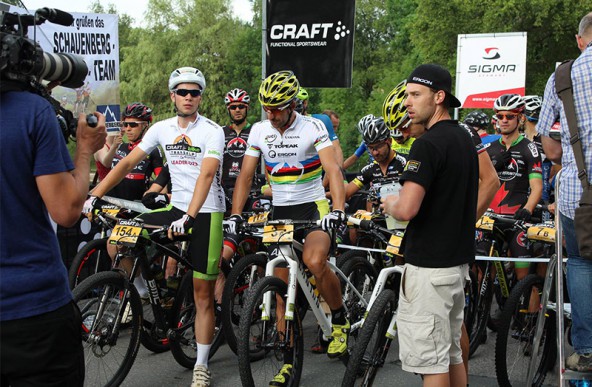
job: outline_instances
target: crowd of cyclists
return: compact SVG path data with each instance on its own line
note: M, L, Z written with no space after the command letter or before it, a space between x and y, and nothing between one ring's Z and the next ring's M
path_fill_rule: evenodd
M232 89L224 97L230 124L222 127L198 112L206 90L206 78L197 68L183 67L172 72L168 84L169 94L177 116L152 124L152 109L140 102L129 104L122 114L121 129L127 140L123 141L120 135L110 136L103 149L95 154L99 184L92 189L82 211L90 214L104 195L140 201L151 211L138 216L144 223L168 225L170 239L190 231L190 257L194 267L193 282L196 309L195 326L197 360L194 368L192 386L209 386L212 378L208 362L215 321L215 310L220 306L225 277L219 268L239 252L242 239L239 231L244 223L243 213L253 208L249 198L254 189L272 197L272 209L268 219L319 220L319 226L295 237L306 241L301 259L315 279L317 289L330 310L333 333L325 350L330 358L340 358L347 352L350 327L343 301L339 279L326 263L331 245L330 232L338 232L342 241L356 246L356 233L345 230L346 215L361 209L379 214L379 193L397 192L401 175L405 169L420 167L407 161L415 139L425 133L426 128L412 122L407 111L406 81L400 83L386 96L380 117L369 114L360 118L357 128L361 136L360 147L345 160L330 116L323 114L308 114L308 94L291 71L273 73L261 83L257 96L268 119L251 124L247 121L251 100L249 93L239 88ZM461 125L475 146L479 167L479 193L477 203L477 219L487 210L528 222L534 217L547 221L553 213L553 179L560 167L546 159L535 127L542 104L542 97L505 94L494 100L492 117L479 110L469 112ZM509 256L519 258L529 258L534 254L522 230L511 235ZM293 359L285 352L282 366L268 385L289 386ZM364 153L368 152L369 163L348 183L344 174ZM529 262L514 262L513 269L519 280L528 274ZM148 288L139 275L133 282L142 298L147 298ZM464 328L461 343L467 373L468 339ZM369 197L369 201L348 202L361 192ZM274 275L287 281L287 269L277 269ZM174 274L175 261L169 260L166 276ZM108 246L111 258L117 253L115 246ZM537 204L546 204L542 213L537 213ZM257 175L263 166L264 179ZM122 266L129 272L129 265L122 261Z

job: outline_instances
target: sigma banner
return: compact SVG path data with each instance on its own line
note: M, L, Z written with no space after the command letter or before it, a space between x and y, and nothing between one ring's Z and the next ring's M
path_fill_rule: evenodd
M351 87L352 80L355 0L267 0L266 71L268 75L281 70L292 70L298 78L301 85L308 87Z
M64 108L73 112L76 117L78 113L89 113L98 110L106 114L107 121L119 121L119 54L118 31L118 16L114 14L81 13L69 12L75 18L71 26L64 26L47 22L37 26L36 39L43 51L49 53L69 53L81 56L87 65L88 72L84 85L77 89L59 87L52 89L52 96L59 101ZM22 14L27 13L25 9L9 5L9 12ZM30 26L28 35L29 39L34 39L34 29ZM6 9L7 4L0 4L2 9Z
M508 33L458 35L456 91L456 97L462 102L462 108L487 108L491 109L496 98L503 94L513 93L524 95L525 89L527 38L527 32Z

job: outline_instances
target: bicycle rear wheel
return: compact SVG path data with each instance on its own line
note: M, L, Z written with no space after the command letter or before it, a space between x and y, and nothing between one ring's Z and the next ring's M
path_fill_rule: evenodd
M224 335L227 343L231 350L236 354L237 352L237 339L240 317L247 298L248 292L259 279L265 276L265 267L268 257L264 254L252 254L241 258L233 267L228 276L225 284L222 299L222 323Z
M298 386L302 372L303 362L303 337L302 324L298 307L294 311L294 319L290 321L285 321L285 315L277 315L277 304L279 299L285 304L287 289L287 284L277 277L265 277L256 283L249 293L240 320L238 340L237 344L239 368L242 385L246 387L252 387L269 383L284 364L284 357L289 353L293 360L293 367L288 386ZM271 292L271 305L268 319L262 320L263 297L267 292ZM262 358L257 362L252 361L253 354L257 354L260 350L263 354ZM285 327L288 323L291 328L290 337L286 337Z
M360 333L352 354L349 359L347 367L342 383L342 387L363 386L372 386L377 373L385 364L390 346L394 337L387 335L387 330L398 305L398 298L392 290L387 289L381 292L378 296L368 314ZM361 376L361 380L356 379Z
M193 284L193 271L188 271L183 277L173 304L172 311L172 324L173 330L169 337L169 341L171 352L178 363L182 366L189 369L193 369L197 359L197 345L195 335L195 323L196 311L194 299ZM209 358L212 358L220 346L223 340L221 321L220 317L215 315L215 326L209 354Z
M497 334L495 353L495 362L497 379L500 386L505 387L525 385L529 366L539 310L529 313L529 302L534 291L540 296L542 293L544 282L543 278L532 273L526 277L515 286L506 302ZM545 319L543 332L536 361L538 365L533 381L532 386L539 386L543 383L547 373L554 365L557 354L555 324L555 317L550 313Z
M86 381L94 385L107 386L117 386L122 383L129 372L134 362L138 351L142 314L141 301L135 288L129 284L121 274L109 271L95 274L82 282L73 290L74 300L80 309L82 317L82 334L85 357Z
M483 276L477 290L475 305L472 317L466 326L469 337L469 358L473 355L481 343L483 335L485 334L488 323L493 296L492 279L488 276ZM482 271L480 275L484 275Z
M86 278L93 274L104 271L109 271L111 268L112 261L107 252L107 238L100 239L95 239L88 242L80 249L71 262L68 274L70 289L73 289Z

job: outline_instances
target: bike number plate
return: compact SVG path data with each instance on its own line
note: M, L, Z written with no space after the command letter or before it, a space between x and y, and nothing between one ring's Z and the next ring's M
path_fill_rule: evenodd
M293 237L294 225L265 225L264 228L262 243L293 243Z
M477 221L476 226L476 228L481 230L488 231L492 231L493 229L494 221L491 217L484 215Z
M142 223L132 220L120 220L113 230L109 239L109 244L114 245L122 245L132 247L136 245L138 237L142 230Z
M395 255L399 255L399 251L402 239L402 237L398 235L392 235L386 248L386 252Z
M364 220L371 220L372 218L372 213L364 210L358 210L351 216L357 219ZM347 226L353 226L353 223L349 222L347 222Z
M555 239L556 232L555 228L551 227L541 226L533 226L528 228L527 233L527 239L551 243L555 243L556 237Z
M248 223L251 224L261 223L267 221L268 215L269 215L269 211L268 211L253 215L248 218Z

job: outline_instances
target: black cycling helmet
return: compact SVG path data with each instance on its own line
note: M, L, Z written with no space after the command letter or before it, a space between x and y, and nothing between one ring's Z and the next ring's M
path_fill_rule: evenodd
M380 142L385 140L390 137L390 130L386 125L382 117L374 119L367 124L362 135L364 141L367 145Z
M138 102L134 102L127 106L122 114L122 119L126 118L131 117L150 122L152 122L153 117L152 116L152 109L151 109L142 103Z
M468 125L474 127L481 129L487 129L490 120L488 116L480 110L476 110L469 113L465 118L463 122Z

